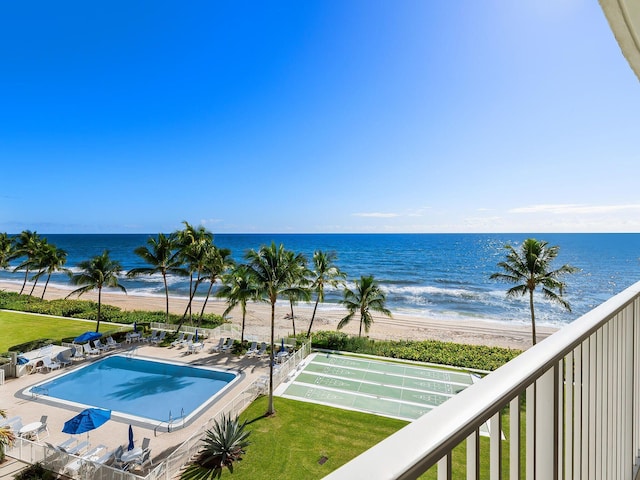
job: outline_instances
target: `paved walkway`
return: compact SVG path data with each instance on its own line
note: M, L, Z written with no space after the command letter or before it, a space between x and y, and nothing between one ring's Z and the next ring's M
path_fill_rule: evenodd
M10 457L5 457L5 462L0 464L0 479L12 479L17 474L21 471L28 466L28 464L15 459Z

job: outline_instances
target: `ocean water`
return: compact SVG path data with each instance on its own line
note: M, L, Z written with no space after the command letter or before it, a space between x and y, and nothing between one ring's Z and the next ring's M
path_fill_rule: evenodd
M568 263L580 269L578 273L563 277L567 285L565 296L572 306L571 312L545 301L539 293L535 296L537 321L542 325L559 326L570 322L640 279L640 234L216 234L214 242L217 246L231 249L234 260L241 262L247 250L274 242L305 255L310 261L314 250L333 251L338 255L337 265L347 274L349 286L362 275L373 275L387 294L387 307L392 311L427 317L457 320L479 319L510 323L529 324L528 298L509 299L504 295L509 285L488 279L491 274L498 271L497 264L505 258L504 244L519 245L524 239L532 237L560 246L560 253L553 268ZM143 244L151 234L49 234L44 236L52 243L68 252L67 266L73 270L76 264L108 249L112 258L120 262L125 272L132 268L145 265L132 251ZM146 276L120 280L130 294L164 295L160 276ZM170 280L170 294L187 296L188 292L188 279L173 276ZM323 309L339 308L340 291L328 291ZM21 283L24 275L19 272L0 271L0 279ZM71 289L66 275L57 274L52 277L52 284Z

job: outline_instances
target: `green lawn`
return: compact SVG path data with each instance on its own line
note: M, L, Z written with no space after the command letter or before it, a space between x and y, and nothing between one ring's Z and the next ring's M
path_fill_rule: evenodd
M256 400L241 416L241 420L249 420L247 428L252 432L249 438L251 443L243 460L237 464L232 476L226 469L222 476L233 480L265 478L275 478L282 480L319 479L403 427L407 422L363 413L344 410L281 398L275 398L276 415L269 418L262 416L267 408L267 398L263 397ZM323 456L328 458L323 465L318 463Z
M76 336L86 331L91 331L95 330L95 322L91 322L38 315L6 311L0 311L0 352L4 352L8 351L9 347L40 338L50 338L59 342L62 338ZM113 324L107 324L107 328L113 328Z

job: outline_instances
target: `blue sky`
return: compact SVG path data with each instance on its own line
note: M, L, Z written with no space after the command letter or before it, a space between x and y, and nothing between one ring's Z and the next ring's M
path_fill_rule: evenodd
M291 232L640 232L640 145L640 84L620 52L597 1L578 0L538 1L425 1L331 0L279 2L149 1L115 1L106 2L3 2L0 6L0 149L2 180L0 191L0 231L15 233L27 228L41 233L166 232L180 228L182 220L204 225L214 233Z

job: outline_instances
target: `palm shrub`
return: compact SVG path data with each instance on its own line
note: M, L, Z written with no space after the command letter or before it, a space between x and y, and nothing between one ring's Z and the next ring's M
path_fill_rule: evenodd
M245 449L250 443L247 439L251 432L245 430L247 422L240 423L237 416L233 419L229 413L216 421L212 429L206 431L202 449L198 454L194 462L185 469L181 476L181 480L202 480L220 478L225 467L233 474L234 463L240 461L245 453Z
M0 427L0 463L4 461L5 455L5 447L11 444L15 440L15 436L11 429L4 427ZM6 412L0 408L0 417L6 418Z

